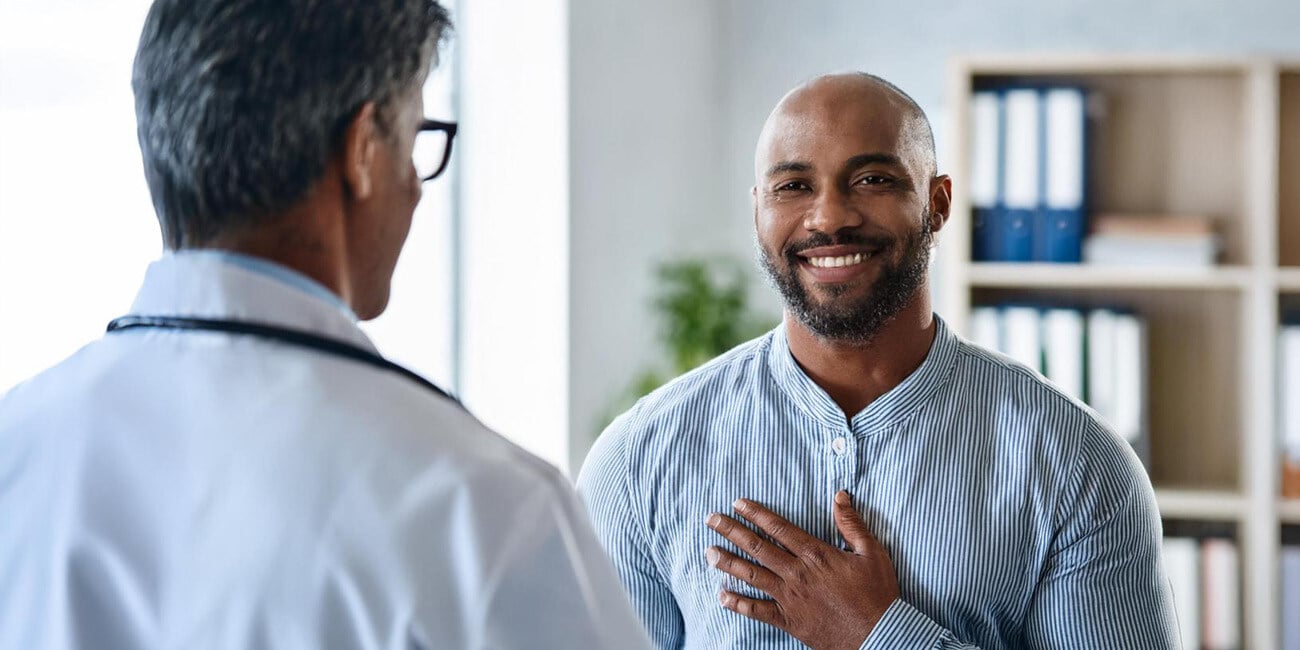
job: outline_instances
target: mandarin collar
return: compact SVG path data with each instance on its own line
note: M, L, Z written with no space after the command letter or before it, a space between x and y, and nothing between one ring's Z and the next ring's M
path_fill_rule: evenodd
M870 435L886 429L906 418L923 406L937 388L950 378L957 358L959 341L937 314L933 316L936 326L933 340L925 358L919 366L901 382L847 421L849 427L855 435ZM790 351L786 328L787 324L783 322L774 331L768 357L768 364L779 386L804 414L838 431L844 428L846 422L843 412L830 396L808 376L798 364Z

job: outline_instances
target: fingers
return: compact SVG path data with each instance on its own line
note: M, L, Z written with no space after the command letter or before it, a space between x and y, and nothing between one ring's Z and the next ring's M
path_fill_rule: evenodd
M763 565L771 569L778 569L787 565L793 558L788 552L763 538L736 520L724 515L714 513L708 518L707 525L749 555L757 560Z
M877 543L858 511L853 507L851 498L847 491L840 490L835 496L833 512L836 525L845 541L853 552L860 555L865 554Z
M738 579L771 596L776 597L781 583L780 578L768 569L757 565L718 547L711 547L707 552L707 558L710 565Z
M787 549L796 554L800 554L811 551L826 544L760 504L746 499L738 499L733 505L737 512Z
M783 630L787 628L788 622L781 609L775 601L754 599L739 595L733 592L723 590L719 595L719 599L722 605L730 610L747 617L773 626Z

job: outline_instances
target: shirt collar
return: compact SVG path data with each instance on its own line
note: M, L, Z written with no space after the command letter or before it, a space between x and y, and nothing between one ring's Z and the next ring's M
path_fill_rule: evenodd
M308 276L290 268L265 259L231 251L215 249L204 249L179 252L173 255L198 256L209 256L244 269L272 278L331 304L355 321L357 316L339 296Z
M901 382L851 418L848 425L856 435L869 435L888 427L911 415L924 405L933 392L950 377L957 358L959 342L940 317L934 314L936 326L933 342L922 364ZM781 323L774 333L768 363L778 385L805 414L831 427L842 428L845 423L844 415L833 399L802 370L790 352L785 323Z
M357 345L374 352L374 346L357 325L355 314L334 295L332 299L319 293L329 291L317 284L318 290L306 290L312 281L300 274L269 262L225 252L203 251L169 252L149 266L144 281L131 310L132 314L146 316L177 316L237 320L306 331Z

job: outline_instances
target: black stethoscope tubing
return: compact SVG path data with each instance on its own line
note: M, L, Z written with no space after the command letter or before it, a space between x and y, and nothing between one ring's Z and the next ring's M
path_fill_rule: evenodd
M357 346L304 331L257 323L231 320L165 316L128 315L115 319L108 324L107 332L111 333L134 329L157 329L187 331L203 331L252 336L313 350L363 363L401 375L444 398L461 405L457 399L420 375L375 353Z

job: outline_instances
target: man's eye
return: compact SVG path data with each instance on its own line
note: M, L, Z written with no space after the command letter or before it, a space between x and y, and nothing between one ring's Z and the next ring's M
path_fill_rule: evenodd
M858 183L862 185L884 185L892 182L892 179L886 176L873 174L869 174L859 179Z
M807 189L807 185L805 183L798 181L788 181L776 187L776 192L799 191Z

